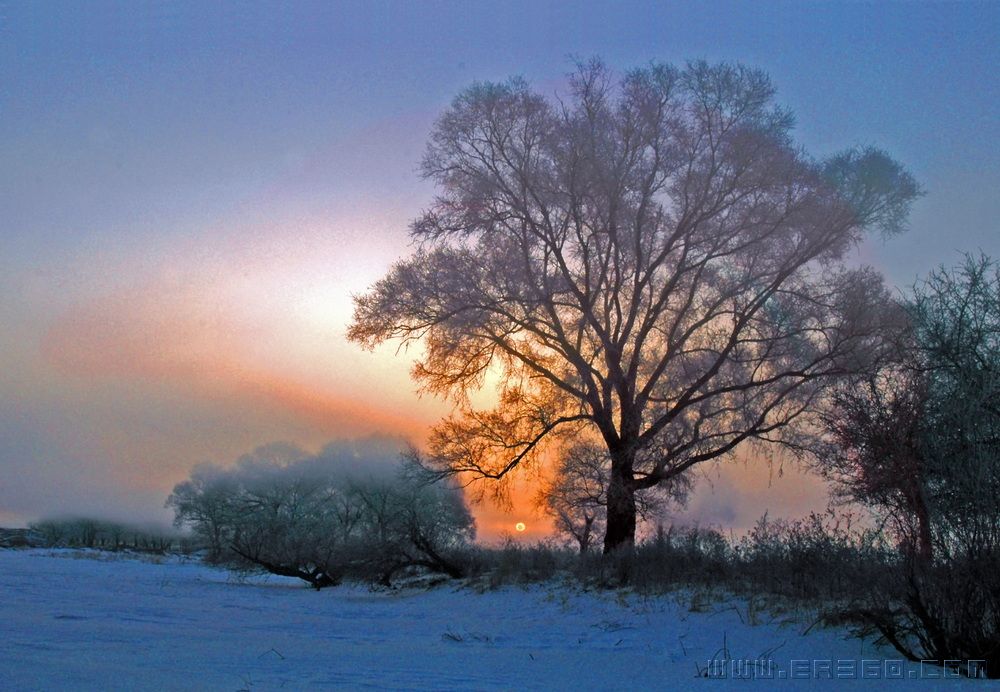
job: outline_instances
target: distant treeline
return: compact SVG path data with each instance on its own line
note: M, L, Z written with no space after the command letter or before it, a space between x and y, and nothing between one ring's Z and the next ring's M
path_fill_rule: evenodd
M119 522L83 517L65 517L45 519L30 524L23 537L23 545L45 547L92 548L106 550L128 550L159 553L174 552L190 552L197 549L197 541L179 532L164 528L146 527Z

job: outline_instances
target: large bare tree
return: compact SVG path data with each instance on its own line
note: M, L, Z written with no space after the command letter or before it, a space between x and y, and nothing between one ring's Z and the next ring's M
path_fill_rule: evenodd
M728 455L746 440L787 441L786 428L816 401L829 379L864 366L873 355L887 298L880 276L868 269L848 269L842 261L869 228L889 234L900 231L918 186L898 164L876 149L851 151L820 162L807 157L791 140L792 116L773 104L774 91L765 73L739 65L692 63L681 69L658 63L618 77L597 60L577 67L565 98L540 96L522 80L476 84L461 93L436 123L421 168L440 193L410 227L418 249L357 300L350 337L370 348L391 338L424 345L412 374L425 391L453 397L456 411L434 429L426 464L444 474L461 474L470 479L499 479L538 459L550 438L589 427L604 441L610 455L605 552L635 542L636 493L665 482L700 463ZM477 409L467 395L487 383L496 384L499 404L492 410Z

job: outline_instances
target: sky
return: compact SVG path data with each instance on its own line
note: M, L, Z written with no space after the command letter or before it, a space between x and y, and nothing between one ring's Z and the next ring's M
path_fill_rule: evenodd
M315 451L331 440L390 435L419 442L449 407L439 399L418 396L408 374L414 355L388 346L371 353L345 340L352 300L411 250L405 227L435 193L415 172L433 122L460 90L473 82L522 75L546 95L560 92L574 57L600 56L615 69L694 59L743 61L769 72L783 104L796 113L796 140L815 157L862 144L882 147L911 170L927 192L913 207L908 234L860 247L857 259L880 268L900 291L938 264L955 264L963 251L1000 251L1000 3L827 3L347 2L241 3L157 2L0 2L0 525L15 525L53 514L84 513L138 521L167 521L164 498L197 462L227 463L263 444L283 440ZM825 506L826 491L817 479L790 462L777 466L755 459L707 469L689 506L677 519L744 529L762 514L795 517ZM530 481L524 480L510 512L486 505L476 509L482 536L497 537L523 520L528 538L543 536L547 526L532 513Z

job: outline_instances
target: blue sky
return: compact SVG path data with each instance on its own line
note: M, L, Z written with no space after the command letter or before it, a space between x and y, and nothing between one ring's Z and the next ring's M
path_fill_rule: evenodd
M18 482L0 481L0 518L118 505L137 515L159 516L163 495L196 461L228 459L275 438L315 446L331 436L380 432L415 435L443 411L441 404L416 398L406 378L408 360L390 353L368 356L342 340L352 293L360 292L408 249L404 227L434 191L414 173L432 122L459 90L473 81L522 75L545 92L559 91L573 56L599 56L621 70L653 60L739 60L768 70L778 90L778 101L797 114L797 140L817 157L854 145L881 146L911 169L928 193L914 206L909 234L862 248L861 255L902 287L939 263L955 263L959 251L981 250L1000 257L1000 8L999 3L717 3L352 3L0 2L0 359L0 470L17 470ZM706 517L739 523L771 502L765 495L729 517L712 517L712 502L704 502Z

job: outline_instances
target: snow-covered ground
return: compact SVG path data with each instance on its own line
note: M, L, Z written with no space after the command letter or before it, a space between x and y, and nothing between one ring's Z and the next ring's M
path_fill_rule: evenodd
M886 679L829 679L854 664L858 678L879 668L892 674L896 655L835 631L809 627L808 617L794 622L747 612L746 602L731 600L691 607L691 594L651 598L610 593L582 593L566 587L507 588L484 593L450 587L387 593L350 585L316 592L294 581L276 578L237 582L224 571L177 559L156 563L107 555L37 550L0 550L0 690L76 689L245 690L343 688L468 689L686 689L696 684L712 689L746 688L747 680L696 678L711 659L771 657L776 680L756 680L759 689L769 689L779 682L789 689L886 685ZM917 681L904 679L891 682L927 690L964 683L951 680ZM718 668L731 676L731 666Z

